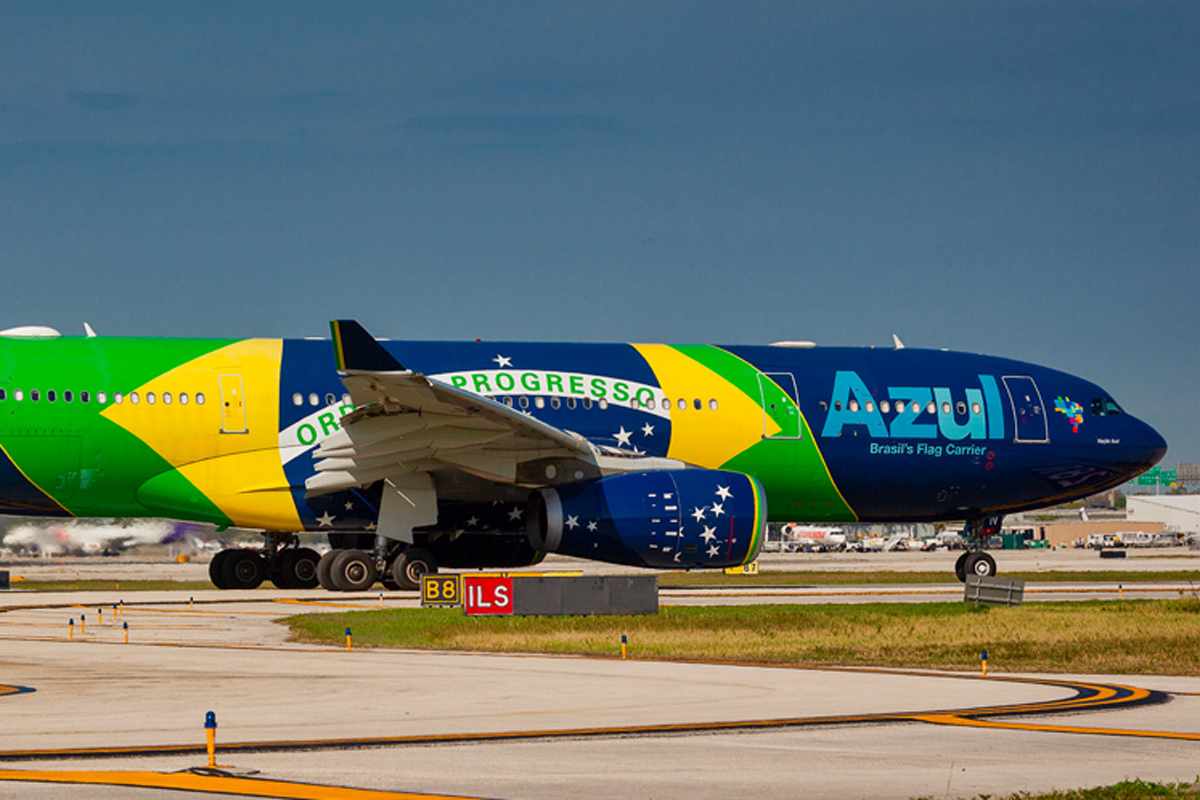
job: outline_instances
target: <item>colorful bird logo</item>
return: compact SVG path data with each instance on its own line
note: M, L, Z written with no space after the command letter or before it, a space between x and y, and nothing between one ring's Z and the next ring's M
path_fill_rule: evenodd
M1068 397L1057 397L1055 400L1055 411L1064 414L1071 425L1073 433L1078 433L1079 427L1084 422L1083 407L1078 403L1073 401Z

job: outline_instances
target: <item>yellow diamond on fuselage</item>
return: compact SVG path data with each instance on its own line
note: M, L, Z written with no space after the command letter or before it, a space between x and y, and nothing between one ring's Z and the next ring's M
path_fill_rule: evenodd
M279 374L283 345L280 339L244 339L177 366L130 391L121 403L113 403L102 414L134 435L171 463L236 524L287 530L302 528L278 454L279 402Z
M657 344L633 344L654 373L670 404L671 438L667 456L695 465L715 469L764 438L778 432L780 428L773 420L765 416L760 405L723 376L669 345ZM700 410L695 405L696 399L700 401Z

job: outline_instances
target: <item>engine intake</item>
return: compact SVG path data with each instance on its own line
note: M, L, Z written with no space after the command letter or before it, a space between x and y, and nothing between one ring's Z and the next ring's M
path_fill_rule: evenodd
M687 469L629 473L539 490L531 496L527 516L527 536L533 550L558 553L612 563L668 569L720 568L748 563L757 557L762 545L767 511L765 494L756 480L742 473L713 470Z

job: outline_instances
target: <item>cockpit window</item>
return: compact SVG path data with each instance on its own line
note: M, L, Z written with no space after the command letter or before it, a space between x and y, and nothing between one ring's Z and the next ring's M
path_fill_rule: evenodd
M1109 396L1093 398L1091 405L1092 414L1098 416L1115 416L1123 413L1123 411L1117 403Z

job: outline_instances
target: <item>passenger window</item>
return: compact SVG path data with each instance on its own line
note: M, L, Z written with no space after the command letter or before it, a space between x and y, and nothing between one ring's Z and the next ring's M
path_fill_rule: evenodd
M90 395L88 391L80 391L80 402L85 404L90 402Z
M823 412L827 412L829 410L829 406L827 401L822 400L818 403L820 407Z
M292 394L292 399L294 406L303 406L303 395L298 392Z
M198 405L203 405L205 402L205 396L203 392L197 392L195 395L195 403Z
M834 410L840 412L842 409L842 405L841 401L835 401L834 404Z
M897 401L895 404L895 409L897 414L904 413L906 406L905 401Z
M73 398L73 394L71 390L66 390L63 394L63 398L64 402L68 403L72 402Z
M951 404L947 401L942 402L942 410L943 414L948 414L951 410Z
M608 403L606 399L600 399L598 403L598 408L601 410L606 410L608 407Z
M702 410L702 403L699 398L695 398L693 402L693 408L696 410Z
M857 413L859 410L859 404L857 400L850 400L848 403L848 408L849 412L853 413Z
M351 396L347 393L343 393L342 398L342 402L347 404L351 403Z
M522 409L527 409L529 405L529 399L525 396L521 396L519 399L519 404Z
M542 410L545 406L545 399L541 396L537 396L534 400L535 407Z
M173 399L171 392L163 392L162 397L162 402L167 405L171 404Z
M55 390L47 390L47 402L56 402L56 394Z
M711 411L718 411L718 401L715 399L709 399L709 407Z
M179 401L180 405L187 405L189 401L189 396L187 392L180 392L179 397Z
M934 402L930 401L927 405L926 409L929 414L936 414L936 405Z
M336 396L332 393L327 393L325 396L325 401L326 405L334 405L336 402Z
M7 394L5 389L1 388L0 389L0 401L6 400L7 398Z
M956 404L956 413L961 416L965 416L967 411L967 407L965 401L958 401Z
M31 389L30 392L30 399L33 403L39 401L40 397L40 393L38 389Z
M889 413L890 409L890 402L886 400L880 402L879 406L880 412L885 414Z
M114 396L114 403L118 404L122 404L124 400L124 395L121 393L116 393Z
M872 413L875 409L873 402L868 401L865 405L865 409L867 413Z
M973 415L978 415L982 413L982 406L977 402L971 404L971 410Z
M146 395L146 401L148 405L153 405L156 401L156 394L153 392L148 392Z
M139 393L135 391L129 394L129 399L132 404L138 404L140 401Z
M567 408L573 410L577 407L577 402L574 397L570 397L566 399Z
M591 398L585 398L582 402L585 410L590 410L593 406L593 402Z
M682 398L677 398L677 408L680 410L686 410L686 400Z
M308 398L310 406L315 407L319 405L320 399L317 393L314 392L309 394Z
M14 400L18 402L24 400L24 394L22 390L16 389L14 392Z
M97 402L101 404L106 404L108 399L106 392L97 392Z
M561 405L561 400L557 397L553 397L551 400L551 407L554 409L560 409Z

